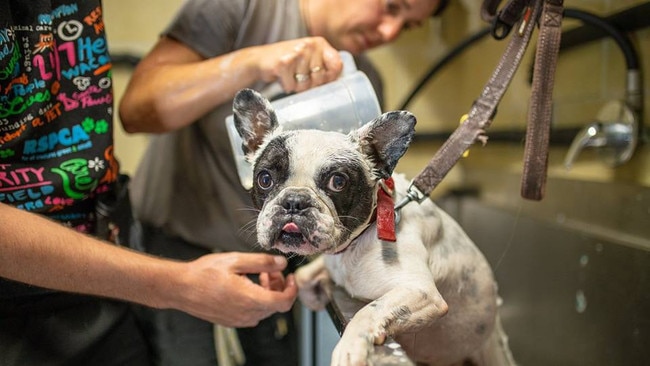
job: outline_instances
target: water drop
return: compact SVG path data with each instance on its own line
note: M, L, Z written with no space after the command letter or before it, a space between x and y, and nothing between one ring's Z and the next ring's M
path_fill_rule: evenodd
M583 313L586 311L587 305L587 300L585 295L583 291L582 290L578 290L576 294L576 311L579 313Z

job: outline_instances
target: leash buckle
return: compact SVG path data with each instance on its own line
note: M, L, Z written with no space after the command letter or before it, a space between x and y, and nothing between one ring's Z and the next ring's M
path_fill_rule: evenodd
M415 200L418 204L425 200L428 196L421 192L414 184L412 180L406 192L406 196L396 204L394 209L395 211L395 222L398 224L401 218L400 211L405 205Z

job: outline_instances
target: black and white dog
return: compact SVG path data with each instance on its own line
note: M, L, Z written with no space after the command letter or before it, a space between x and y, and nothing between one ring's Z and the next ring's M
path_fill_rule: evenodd
M257 240L263 248L304 255L322 254L296 272L301 302L316 311L326 306L332 281L346 290L352 297L369 301L351 319L332 355L332 365L366 365L368 354L374 344L383 342L388 335L395 337L413 360L426 365L511 365L512 360L498 320L497 307L497 288L490 266L482 254L454 220L430 201L406 205L401 211L401 218L396 228L396 242L377 239L378 196L382 190L390 192L389 177L394 181L394 199L403 198L409 182L401 175L392 175L395 166L408 147L414 133L415 117L406 111L388 112L349 134L311 130L282 131L270 103L253 90L245 89L238 93L234 101L235 125L243 141L243 149L253 166L253 200L259 211L257 223Z

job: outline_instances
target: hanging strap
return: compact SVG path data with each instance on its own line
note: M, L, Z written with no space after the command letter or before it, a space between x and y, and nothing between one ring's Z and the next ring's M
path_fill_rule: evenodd
M540 20L540 28L536 51L531 95L528 112L527 127L524 155L524 163L521 187L521 197L532 200L540 200L544 197L547 173L549 140L552 116L552 93L561 37L561 25L563 10L563 0L546 0Z
M521 193L524 198L538 200L543 197L546 178L550 125L552 113L552 91L560 39L563 0L512 0L498 12L499 0L485 0L481 12L483 19L493 22L493 37L503 38L519 23L493 74L484 88L479 98L474 102L466 120L451 135L425 167L413 180L407 191L406 197L395 206L396 211L411 201L421 202L430 194L473 143L479 141L484 144L488 141L485 132L490 125L498 105L521 62L535 26L541 18L540 31L530 105L528 116L528 126L525 153L524 171Z
M470 146L477 141L487 142L485 131L490 125L498 105L514 75L522 59L541 11L542 0L529 0L520 20L519 26L509 42L495 70L478 99L474 102L465 122L460 125L445 142L425 167L413 180L407 191L407 196L395 206L397 211L410 201L420 202L425 199L446 175Z

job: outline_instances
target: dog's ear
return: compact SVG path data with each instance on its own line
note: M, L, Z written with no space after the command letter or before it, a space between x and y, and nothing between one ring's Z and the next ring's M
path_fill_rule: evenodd
M251 89L242 89L236 95L233 102L234 122L237 131L242 139L242 149L246 155L254 153L262 143L266 135L270 133L278 126L278 122L276 114L270 102L259 93Z
M408 111L392 111L384 114L360 128L358 131L359 142L363 153L367 155L375 164L375 169L380 178L386 179L390 177L399 160L407 150L415 132L416 117Z

